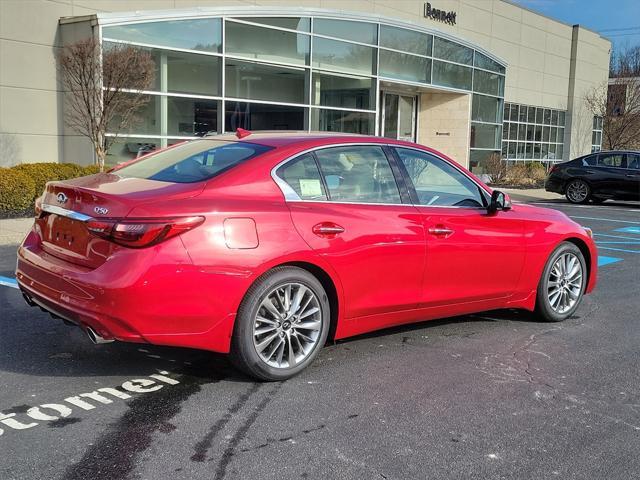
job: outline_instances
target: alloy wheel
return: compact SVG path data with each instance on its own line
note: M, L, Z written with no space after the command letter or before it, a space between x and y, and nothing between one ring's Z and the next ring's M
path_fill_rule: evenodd
M559 256L554 263L550 271L547 281L547 297L551 308L557 313L562 314L571 310L576 304L580 298L582 291L584 277L582 264L578 258L574 253L568 252Z
M269 292L262 301L258 309L253 326L253 341L256 351L261 359L271 367L283 369L294 367L307 358L318 344L322 327L322 313L319 299L311 289L300 283L288 283L278 286Z
M568 185L566 194L570 201L576 203L580 203L584 202L587 198L589 193L589 189L587 184L582 181L574 181Z

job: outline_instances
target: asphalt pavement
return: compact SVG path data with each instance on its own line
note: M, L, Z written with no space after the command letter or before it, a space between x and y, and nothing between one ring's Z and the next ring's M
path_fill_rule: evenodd
M532 315L514 311L502 311L429 322L383 331L326 346L311 367L286 383L256 383L235 371L223 356L201 351L119 343L95 346L76 328L68 326L25 304L18 290L11 286L16 246L0 246L0 297L0 479L290 479L501 479L628 479L640 477L640 204L608 202L602 205L571 206L561 201L544 201L545 206L559 209L594 230L601 254L598 289L584 299L575 316L560 324L540 323Z

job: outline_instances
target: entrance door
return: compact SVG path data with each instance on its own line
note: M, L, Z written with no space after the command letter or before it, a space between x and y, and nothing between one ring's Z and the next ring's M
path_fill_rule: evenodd
M382 114L382 123L381 128L382 136L389 138L415 142L415 136L416 124L415 126L417 100L417 96L404 95L387 92L382 92L381 100Z

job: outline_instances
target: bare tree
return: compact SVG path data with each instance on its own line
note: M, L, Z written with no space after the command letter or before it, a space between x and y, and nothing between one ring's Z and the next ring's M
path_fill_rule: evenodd
M142 93L153 85L155 77L155 66L152 55L148 51L128 45L117 45L101 51L99 43L95 39L91 38L65 46L57 56L63 85L66 92L65 119L68 126L91 141L96 155L96 164L103 170L107 151L121 132L137 124L141 120L137 114L149 101L149 96ZM113 135L107 136L107 131Z
M506 161L502 159L501 155L497 153L491 153L486 160L484 165L485 173L490 176L492 185L500 185L504 183L506 179L508 171L508 167Z
M640 148L640 77L617 77L610 80L608 84L601 85L591 90L586 97L588 108L595 116L603 117L603 148L610 150Z
M603 148L608 150L640 148L640 45L616 50L612 55L609 81L592 89L585 97L587 107L594 116L603 117Z
M640 45L631 46L627 43L626 45L614 49L610 58L610 78L623 77L631 77L640 76Z

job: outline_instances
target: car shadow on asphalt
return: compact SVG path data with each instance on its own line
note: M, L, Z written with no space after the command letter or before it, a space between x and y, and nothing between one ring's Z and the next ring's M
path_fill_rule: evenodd
M517 309L504 309L482 312L473 314L422 321L400 325L370 332L336 341L335 344L339 344L366 339L379 338L401 334L405 334L420 330L427 332L431 330L440 328L444 331L443 336L449 336L456 335L455 330L465 330L479 323L507 321L528 323L533 324L544 324L548 323L538 319L534 313ZM460 335L464 336L464 332L460 332Z
M17 288L0 288L0 303L2 310L0 317L0 327L4 333L0 337L0 371L28 375L50 377L76 377L89 376L96 377L145 375L161 370L201 379L225 377L225 380L244 382L250 380L231 366L225 355L202 350L122 342L94 345L80 328L66 325L38 308L27 306Z
M98 345L94 345L80 328L65 325L62 321L54 319L37 308L27 306L17 289L3 288L0 292L0 300L3 310L0 326L6 334L0 336L0 371L37 376L54 377L139 375L148 371L165 370L199 379L224 377L227 381L252 382L250 378L237 371L230 363L226 355L202 350L120 342ZM541 323L532 312L510 309L426 321L397 326L327 343L338 346L342 344L370 339L376 339L423 330L444 336L466 336L479 324L489 322L506 322Z

